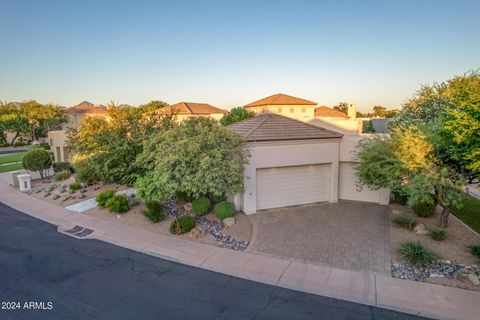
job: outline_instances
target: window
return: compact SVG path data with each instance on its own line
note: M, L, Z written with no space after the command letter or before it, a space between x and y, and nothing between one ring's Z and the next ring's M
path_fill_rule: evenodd
M294 108L290 108L290 113L294 113Z
M278 108L277 111L278 113L282 113L282 108Z
M301 110L302 113L305 113L306 112L306 108L303 107Z

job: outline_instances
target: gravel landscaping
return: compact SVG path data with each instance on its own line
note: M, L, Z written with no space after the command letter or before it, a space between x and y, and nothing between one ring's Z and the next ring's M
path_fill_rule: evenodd
M480 285L476 285L474 277L480 277L480 261L470 253L469 245L480 244L480 237L455 218L450 216L446 239L442 241L436 241L430 238L428 234L418 234L413 230L410 231L391 224L390 229L392 268L392 277L417 281L421 281L473 290L480 291ZM406 241L418 241L428 250L436 254L439 259L434 265L427 267L415 267L407 264L397 248ZM391 211L390 216L392 218L396 215L391 212L398 210L412 215L416 222L424 225L427 227L438 227L438 210L435 216L427 218L422 218L415 216L407 206L403 206L396 204L390 204ZM470 274L475 275L471 276L472 280L468 278Z

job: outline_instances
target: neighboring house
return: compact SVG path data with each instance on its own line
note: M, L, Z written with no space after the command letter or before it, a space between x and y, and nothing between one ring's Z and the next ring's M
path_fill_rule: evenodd
M352 152L358 144L365 136L357 135L349 136L314 125L272 113L265 113L232 125L227 128L244 136L247 149L250 155L249 162L245 169L245 191L241 194L235 195L234 200L236 207L248 214L254 213L259 210L327 201L336 203L339 199L372 202L382 204L389 204L389 191L385 189L378 190L358 189L354 172L354 157Z
M188 118L195 117L207 117L216 120L220 120L228 111L213 106L209 104L203 103L179 102L179 103L163 108L157 110L154 112L168 113L172 113L176 115L178 121L181 122Z
M69 120L63 127L61 130L57 130L49 131L47 136L51 151L54 153L54 159L56 162L67 161L71 160L71 151L67 144L68 139L66 129L69 126L77 127L85 117L101 117L109 121L110 117L107 108L101 105L96 106L87 101L84 101L79 104L68 108L66 110Z
M310 123L330 129L340 131L347 134L352 133L361 133L363 130L363 119L356 118L356 106L350 103L348 110L348 115L335 109L324 106L322 106L315 108L315 118L309 121Z
M256 101L245 105L244 108L255 113L270 113L283 115L292 118L302 120L310 119L314 117L314 110L317 103L312 101L307 100L279 93Z

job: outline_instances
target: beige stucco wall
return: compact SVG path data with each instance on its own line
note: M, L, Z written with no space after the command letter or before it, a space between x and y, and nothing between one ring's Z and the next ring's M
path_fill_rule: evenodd
M264 105L266 106L250 107L245 108L256 113L268 112L278 114L292 118L300 120L305 120L314 117L314 113L315 105Z
M245 169L245 178L244 182L245 186L244 193L235 196L235 202L238 208L248 214L257 212L257 191L256 170L259 168L265 168L302 165L317 164L331 164L330 197L330 202L336 202L338 199L338 171L339 139L333 139L331 140L313 140L252 143L247 144L247 148L250 154L249 163Z
M48 131L48 142L50 146L50 150L54 153L54 157L56 162L65 161L69 161L71 156L71 155L67 146L67 141L68 139L66 134L66 130L57 130L53 131Z
M361 133L363 129L363 119L354 119L335 117L318 117L318 116L306 121L312 124L342 133Z

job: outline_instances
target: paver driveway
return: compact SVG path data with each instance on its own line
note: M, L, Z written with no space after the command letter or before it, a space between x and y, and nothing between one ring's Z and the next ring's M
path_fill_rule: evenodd
M390 249L388 211L387 207L374 204L344 201L337 203L325 203L267 210L249 216L254 226L254 235L249 250L281 257L327 265L350 270L390 273Z

